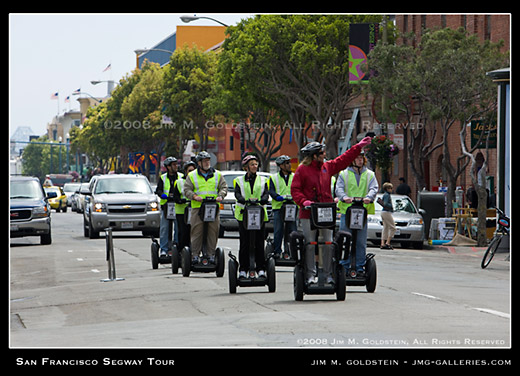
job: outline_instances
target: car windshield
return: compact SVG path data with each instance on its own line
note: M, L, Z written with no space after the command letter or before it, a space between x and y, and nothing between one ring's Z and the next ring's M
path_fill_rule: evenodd
M63 186L64 193L65 192L75 192L80 186L80 184L78 183L68 183Z
M38 182L34 180L23 180L19 181L10 181L10 198L13 199L25 198L36 199L43 199L43 195L42 191Z
M151 194L152 192L149 183L145 179L141 178L127 178L123 177L121 178L100 179L97 184L95 189L94 194L111 194L120 193Z
M417 213L415 206L411 200L407 197L403 197L391 195L393 208L394 212L398 212ZM382 211L382 206L377 203L377 201L375 201L375 210L378 211ZM378 195L378 197L383 197L382 195Z
M236 177L244 175L244 173L237 173L235 174L227 174L223 175L226 181L228 187L228 191L230 192L234 192L234 186L233 182Z
M44 187L44 190L46 193L47 194L51 192L55 192L57 195L57 197L61 196L61 193L59 187Z

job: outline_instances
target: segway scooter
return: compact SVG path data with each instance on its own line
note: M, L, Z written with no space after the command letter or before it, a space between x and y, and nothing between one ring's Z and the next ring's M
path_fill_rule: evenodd
M174 219L176 219L175 210L175 204L173 201L173 193L171 189L166 206L166 213L161 213L162 216L166 214L166 218L168 221L168 251L166 255L160 255L160 244L152 235L151 256L152 268L157 269L159 264L167 264L172 263L172 256L175 250L177 250L177 244L172 240Z
M280 217L284 222L283 247L282 252L277 258L274 253L274 249L273 240L270 238L267 239L267 243L265 250L266 258L272 253L276 266L285 266L294 267L297 262L297 256L293 254L290 244L291 244L290 239L289 223L293 223L297 221L298 207L292 199L292 196L288 195L285 198L280 211Z
M173 274L177 274L180 266L182 262L182 256L178 246L175 242L172 247L171 255L172 273ZM190 228L191 214L191 201L188 201L188 206L185 208L184 213L184 222L188 227L188 232Z
M294 269L294 296L296 301L302 301L304 294L310 295L319 294L336 294L337 300L342 301L346 299L345 276L345 272L344 268L339 262L341 255L341 249L335 241L330 242L320 241L319 229L331 229L335 226L336 212L336 203L313 203L310 208L311 210L311 230L317 229L315 241L305 243L304 236L302 232L291 232L291 241L297 250L298 258L298 262ZM305 279L305 250L308 245L313 245L315 248L315 255L318 259L316 262L316 269L318 272L318 282L309 284ZM334 247L332 264L334 283L326 283L326 276L319 262L319 255L324 245L331 245Z
M249 231L249 270L246 278L238 278L239 263L236 257L230 251L228 255L230 259L228 263L229 289L230 293L236 293L237 286L244 287L264 286L267 285L269 292L275 292L276 288L276 279L275 262L272 253L266 258L266 277L258 277L256 274L255 249L255 241L257 236L261 236L261 229L263 225L264 210L257 200L247 200L244 212L244 224L247 231Z
M207 273L216 272L216 277L222 277L224 273L224 255L223 251L220 247L216 247L214 260L211 260L207 252L207 242L208 224L215 221L218 214L218 209L219 205L214 197L208 197L203 200L199 212L199 216L203 222L202 249L198 256L198 262L192 264L191 249L188 245L182 249L181 260L182 273L184 277L189 277L191 271Z
M351 230L352 231L350 252L348 245L345 248L345 259L347 259L350 253L350 263L346 275L346 286L366 286L366 290L371 293L375 291L377 279L377 270L376 263L374 259L375 255L372 253L366 253L365 270L365 276L359 276L356 267L356 244L358 231L363 229L366 225L367 219L367 211L363 204L363 198L355 197L352 204L347 210L346 215L346 222Z

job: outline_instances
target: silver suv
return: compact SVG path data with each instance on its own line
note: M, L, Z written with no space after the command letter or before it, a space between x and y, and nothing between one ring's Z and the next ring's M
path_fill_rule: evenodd
M92 239L99 237L99 232L109 227L114 231L142 231L144 236L153 235L159 237L160 219L161 214L158 197L154 194L147 178L141 175L114 174L115 175L98 175L88 189L83 189L80 193L90 196L84 211L84 236Z

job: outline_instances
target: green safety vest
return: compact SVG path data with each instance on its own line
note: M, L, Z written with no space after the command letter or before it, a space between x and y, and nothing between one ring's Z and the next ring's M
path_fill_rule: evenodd
M167 178L167 173L165 173L161 175L161 178L163 182L163 193L165 193L168 197L171 186L170 183L170 179ZM161 206L166 204L167 203L167 199L160 198L160 204ZM180 179L184 175L181 173L177 173L178 179Z
M203 198L212 197L217 197L218 193L218 185L222 176L220 171L215 170L214 174L211 178L207 180L202 176L198 174L198 170L195 170L189 173L188 177L191 181L194 187L194 193L199 196ZM192 199L191 204L191 208L200 208L202 203Z
M346 189L346 193L348 197L366 197L368 190L368 183L375 175L373 171L366 169L361 175L359 181L359 186L358 184L355 175L354 171L348 170L344 170L340 172L339 177L344 180ZM340 201L338 205L341 214L346 214L347 208L353 204L351 204ZM364 204L368 214L375 214L375 206L374 202L369 204ZM348 176L348 181L346 175L345 171L347 172Z
M185 180L181 178L179 178L179 179L175 181L174 186L179 191L181 199L187 199L184 195L183 190L185 182ZM185 210L185 209L188 205L188 203L182 204L175 203L175 213L178 214L184 214Z
M279 195L284 196L291 195L291 185L293 180L294 174L290 173L288 181L288 184L285 183L285 179L281 177L279 173L271 175L271 179L274 184L275 190ZM280 202L273 199L272 204L272 210L280 210L284 202Z
M163 193L167 195L167 196L169 195L170 187L170 179L167 178L167 173L163 173L165 174L161 175L161 178L163 182ZM160 198L160 204L161 206L166 204L167 203L167 199Z
M252 194L249 185L246 190L246 184L245 180L246 174L234 179L234 188L238 184L241 190L243 197L247 200L252 198L256 198L260 200L266 183L265 178L257 174L253 188ZM239 221L243 221L243 212L246 206L237 202L235 206L235 218ZM265 206L263 206L264 214L264 222L268 222L268 217L267 210Z

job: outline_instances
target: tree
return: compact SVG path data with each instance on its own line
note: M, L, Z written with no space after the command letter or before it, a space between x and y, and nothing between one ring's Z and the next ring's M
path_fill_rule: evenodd
M465 170L470 161L467 154L462 153L452 160L450 147L446 141L452 128L458 126L461 133L471 120L484 116L496 108L496 88L486 76L486 72L501 67L506 64L505 55L499 52L499 44L491 43L487 41L481 45L477 35L468 35L462 27L456 30L446 28L435 31L427 31L422 35L416 67L418 75L420 91L419 95L424 105L430 119L438 124L444 142L442 147L443 153L442 166L448 177L447 206L447 212L452 213L452 203L458 178Z
M148 65L147 69L143 70L138 83L136 83L129 95L125 97L120 109L123 121L122 138L125 144L133 150L143 152L145 157L145 175L150 178L150 155L152 151L159 151L160 147L163 142L161 137L162 133L161 120L161 102L163 94L163 80L164 72L158 64L154 63ZM161 166L156 166L157 170Z
M423 101L419 95L421 88L419 84L420 80L416 67L418 55L417 50L407 45L386 44L379 42L369 55L367 70L376 72L369 81L367 91L377 98L386 98L387 106L385 113L377 113L377 120L381 123L403 123L404 144L406 153L406 160L415 179L419 191L426 187L424 165L431 157L432 153L443 145L444 141L436 140L437 129L429 119L425 111Z
M209 118L205 115L203 102L209 96L213 86L217 62L217 58L214 52L205 52L195 47L190 48L178 48L171 56L169 65L165 66L164 79L164 94L163 101L164 111L175 123L180 125L180 129L183 133L183 138L188 139L193 127L199 136L201 150L207 150L209 129L207 125Z
M348 36L350 22L359 22L380 21L382 16L316 15L261 15L243 21L236 26L229 28L230 34L223 46L221 69L228 71L228 88L232 93L234 88L248 87L248 97L253 99L255 103L262 103L282 112L290 119L295 129L295 138L301 147L308 139L309 124L303 126L307 120L318 130L317 138L325 138L328 154L332 156L337 154L337 141L340 135L343 110L352 96L353 88L349 85L348 74Z

